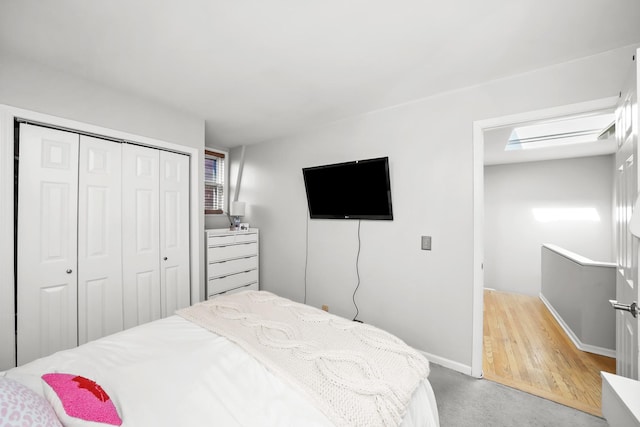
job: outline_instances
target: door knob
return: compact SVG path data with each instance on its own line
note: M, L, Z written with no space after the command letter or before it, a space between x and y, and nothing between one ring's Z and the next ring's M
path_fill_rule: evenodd
M632 304L622 304L615 300L609 300L610 304L612 305L614 309L619 310L630 312L635 319L639 313L640 315L640 308L639 308L637 303L635 302L630 303Z
M66 272L67 274L71 274L72 273L72 269L67 269Z
M169 259L166 257L163 258L164 262L165 261Z

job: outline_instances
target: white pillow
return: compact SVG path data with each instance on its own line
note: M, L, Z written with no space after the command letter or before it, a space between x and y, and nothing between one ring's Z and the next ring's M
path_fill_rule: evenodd
M0 377L0 426L24 426L22 425L49 427L62 427L52 408L44 398L32 390L18 382L9 378L4 377Z

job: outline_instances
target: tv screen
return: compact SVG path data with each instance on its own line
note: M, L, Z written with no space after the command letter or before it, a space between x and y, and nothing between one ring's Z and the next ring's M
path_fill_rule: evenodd
M354 219L393 220L388 158L384 157L315 167L303 168L303 174L311 219Z

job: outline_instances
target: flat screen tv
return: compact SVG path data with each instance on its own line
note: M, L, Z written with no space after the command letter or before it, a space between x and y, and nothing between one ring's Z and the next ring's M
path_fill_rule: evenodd
M388 157L378 158L304 168L302 169L311 219L348 219L389 220L393 219Z

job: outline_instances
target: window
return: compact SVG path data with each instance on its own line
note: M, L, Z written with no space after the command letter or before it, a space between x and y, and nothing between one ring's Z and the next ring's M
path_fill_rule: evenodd
M590 143L609 138L612 127L615 121L615 114L610 112L593 115L582 115L574 116L516 127L512 131L508 141L505 147L505 151L527 149L543 148L568 144Z
M205 194L205 214L223 214L225 199L225 153L215 151L205 150L205 176L204 180Z

